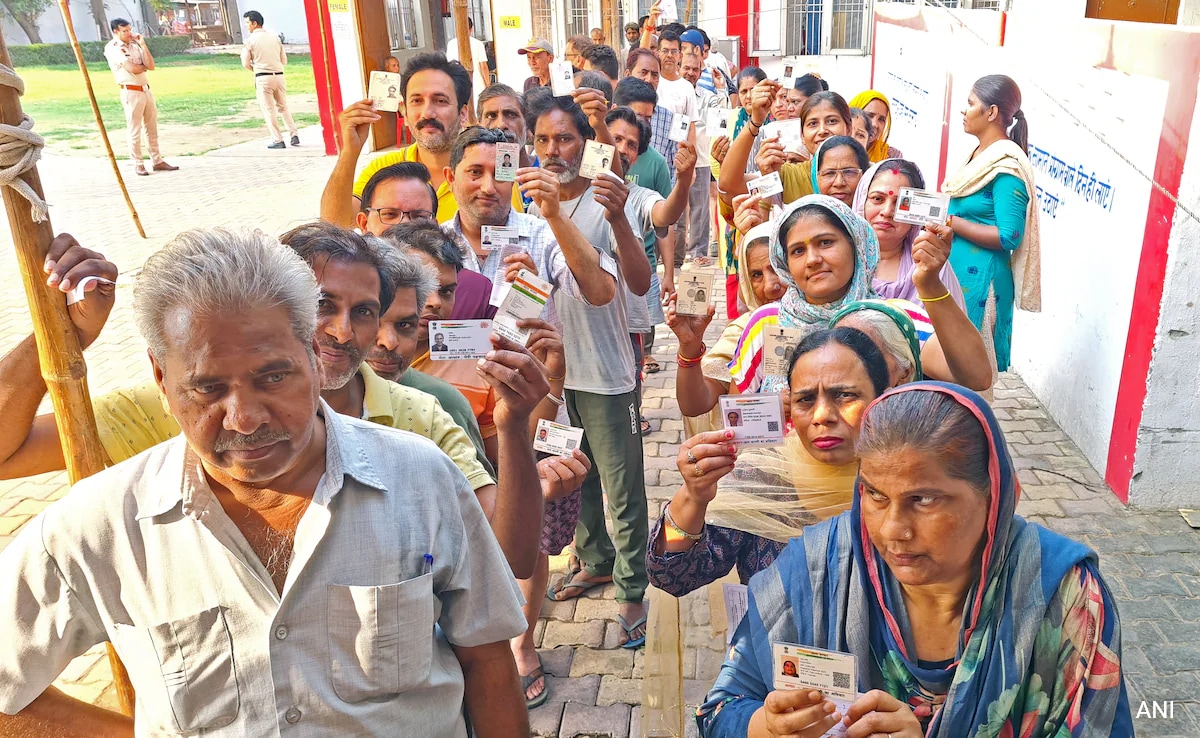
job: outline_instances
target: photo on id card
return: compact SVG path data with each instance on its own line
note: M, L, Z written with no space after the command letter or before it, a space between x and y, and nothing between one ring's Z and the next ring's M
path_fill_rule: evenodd
M376 111L398 112L400 103L401 76L397 73L381 71L372 71L369 78L368 97L372 102Z
M687 142L689 134L691 120L686 113L675 113L672 119L668 137L672 141L679 143Z
M854 658L850 654L787 643L772 641L774 690L814 689L821 691L825 697L835 704L839 713L845 716L850 706L858 696ZM826 732L823 736L844 736L846 731L845 723L839 722Z
M515 143L501 143L496 145L495 180L502 182L515 182L516 172L520 164L520 146Z
M549 69L553 96L557 97L570 95L576 88L574 77L574 71L571 63L567 61L550 62Z
M802 337L802 330L775 325L765 329L764 336L763 373L769 376L787 376L787 369L791 362L793 354Z
M942 224L946 223L949 200L949 196L941 193L921 190L913 188L903 187L899 189L897 206L894 217L896 221L908 224L921 226L933 224Z
M571 456L574 450L580 448L584 432L582 428L568 426L544 419L539 419L535 433L534 442L534 451L560 456Z
M769 174L761 176L746 182L747 191L751 194L758 194L764 198L783 193L783 187L781 178L778 172L774 172Z
M676 312L681 315L706 316L708 313L712 289L713 273L688 272L680 274L678 281Z
M784 437L783 404L781 394L754 394L752 395L726 395L719 398L724 428L733 432L736 445L740 447L749 446L770 446L782 444Z
M608 170L615 154L615 148L611 145L592 140L587 140L585 146L579 176L588 179L594 179L600 176L601 172Z

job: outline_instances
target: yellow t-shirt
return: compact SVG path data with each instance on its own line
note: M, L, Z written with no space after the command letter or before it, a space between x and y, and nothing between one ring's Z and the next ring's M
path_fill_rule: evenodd
M365 364L360 371L364 381L364 413L367 420L382 425L415 433L433 441L452 459L475 490L495 482L479 462L470 439L445 411L432 395L382 379ZM111 464L119 463L179 434L180 429L153 381L112 392L94 399L93 404L100 439Z
M354 184L354 196L360 198L366 185L374 174L385 167L400 163L419 161L417 154L417 145L413 144L393 152L383 154L371 160L358 175ZM458 206L447 181L443 181L437 189L438 206L436 216L437 222L442 223L451 220L457 213ZM518 186L512 186L512 204L515 211L521 213L525 211Z

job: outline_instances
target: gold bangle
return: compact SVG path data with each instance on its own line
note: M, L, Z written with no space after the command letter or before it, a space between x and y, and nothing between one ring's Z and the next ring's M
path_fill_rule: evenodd
M677 350L677 359L690 363L694 362L698 362L703 359L706 354L707 349L706 344L702 343L701 351L699 355L695 357L687 357Z
M934 298L928 299L918 296L922 303L930 303L940 301L946 299L952 295L948 289L947 292L941 296Z
M547 377L548 381L561 381L565 380L565 375L561 376L556 376L548 375Z

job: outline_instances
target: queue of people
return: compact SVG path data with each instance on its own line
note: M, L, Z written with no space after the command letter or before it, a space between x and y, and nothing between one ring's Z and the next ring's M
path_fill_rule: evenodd
M899 191L936 189L890 144L891 102L874 90L847 97L813 74L785 86L758 68L732 69L701 29L660 23L656 4L616 51L587 36L571 37L563 54L577 72L569 96L549 90L553 46L537 38L521 49L532 73L521 92L500 84L478 89L471 72L438 51L409 58L400 81L412 146L360 162L376 109L368 98L341 111L341 150L321 197L316 220L276 237L251 229L185 231L149 259L135 280L134 319L148 346L153 373L92 401L109 470L78 484L0 552L0 615L19 635L0 646L0 731L86 728L87 735L193 734L529 735L528 713L551 697L533 636L544 600L566 601L613 582L622 649L645 646L649 585L681 597L736 570L748 590L747 615L732 626L730 654L697 717L702 736L822 736L839 724L851 737L1132 735L1120 658L1120 622L1093 551L1015 515L1021 485L986 394L1009 362L1014 308L1038 309L1039 241L1019 88L1007 76L982 77L966 102L963 126L980 144L940 189L950 198L948 216L914 226ZM54 414L37 414L45 392L32 336L0 360L0 478L20 477L65 467ZM678 449L679 490L663 508L649 511L644 480L642 378L661 369L650 354L658 324L677 341L676 402L688 436ZM65 233L54 239L45 267L49 285L85 296L68 310L84 347L99 336L114 305L117 267ZM80 703L50 686L71 659L104 640L113 644L137 693L136 721ZM838 652L856 666L851 698L835 703L823 689L779 689L778 644ZM704 338L718 307L684 309L681 278L709 266L709 232L721 241L729 321L713 347ZM722 410L728 396L778 398L787 427L768 448L739 444L740 412ZM450 358L454 326L495 328L470 358ZM512 294L538 300L532 314L499 327ZM767 134L767 123L797 119L802 136L793 147ZM556 454L540 449L552 427L583 434ZM747 182L777 172L782 193L751 192ZM551 583L548 558L571 549L567 574ZM690 122L683 140L671 130L677 114ZM613 147L600 166L588 154L598 145Z

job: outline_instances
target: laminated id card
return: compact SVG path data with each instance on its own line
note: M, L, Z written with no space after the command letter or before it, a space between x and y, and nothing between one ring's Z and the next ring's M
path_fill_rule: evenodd
M854 658L850 654L781 642L772 642L774 689L779 690L813 689L821 691L826 698L835 703L838 712L844 717L850 705L858 698ZM844 736L846 729L844 723L839 722L823 735L828 737Z
M574 71L571 63L567 61L550 62L549 68L552 93L555 97L570 95L576 88L574 77Z
M687 142L691 122L689 117L684 113L675 113L672 119L668 137L672 141L680 143Z
M781 178L778 172L773 173L761 176L746 182L747 191L751 194L758 194L764 198L783 193L783 187Z
M725 430L733 431L736 446L770 446L783 444L784 436L783 405L781 394L750 394L746 395L726 395L718 398Z
M785 376L793 354L802 337L802 330L775 325L766 329L764 335L763 371L765 375L776 376Z
M595 179L603 172L608 170L615 155L615 148L611 145L592 140L587 140L585 146L579 176L586 179Z
M481 229L481 248L486 251L496 250L511 246L517 246L519 242L519 231L517 227L509 226L493 226L483 225Z
M520 328L517 323L522 320L540 318L553 290L553 285L526 269L521 269L503 297L495 316L493 325L497 333L523 346L525 346L533 330Z
M516 171L520 164L520 146L515 143L501 143L496 145L495 180L502 182L514 182L516 177Z
M713 273L691 271L680 275L677 293L676 312L681 315L707 316L712 289Z
M803 145L801 122L798 118L789 120L774 121L763 126L761 134L765 142L776 138L785 151L798 152Z
M490 337L492 330L492 322L485 320L480 321L433 321L429 322L430 352L430 359L436 361L484 358L492 348Z
M580 447L584 431L583 429L559 424L545 419L539 419L535 433L534 442L535 451L561 456L571 456L573 451Z
M941 193L902 187L899 191L899 198L894 218L898 222L921 226L932 224L946 224L950 196Z

